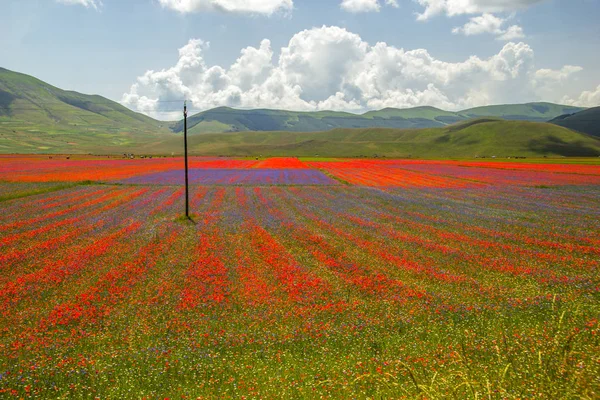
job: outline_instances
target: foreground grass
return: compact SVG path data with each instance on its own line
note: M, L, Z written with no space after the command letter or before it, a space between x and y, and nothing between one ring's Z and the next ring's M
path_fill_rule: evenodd
M17 366L4 373L2 383L6 395L62 398L240 398L244 396L262 398L325 398L490 399L544 399L597 398L600 393L599 327L597 322L586 317L599 310L554 303L549 299L527 309L499 312L394 317L379 326L362 325L358 320L348 325L311 320L299 325L297 331L290 329L282 340L283 327L262 328L231 324L232 319L244 320L244 315L232 310L207 317L200 329L207 334L181 334L176 327L162 332L142 332L132 326L114 334L115 327L97 327L94 337L67 351L51 352L53 361L49 363L49 355L41 355L34 368L26 358L11 361Z

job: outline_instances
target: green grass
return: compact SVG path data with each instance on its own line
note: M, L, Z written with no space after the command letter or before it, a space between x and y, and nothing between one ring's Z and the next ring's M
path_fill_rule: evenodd
M222 156L290 156L307 157L318 161L325 157L369 157L380 156L402 158L456 158L495 157L502 158L520 156L538 158L532 162L557 162L546 157L594 157L600 155L600 140L551 124L520 121L484 120L476 123L472 122L440 128L399 130L382 128L352 129L336 129L325 132L296 133L292 132L240 132L215 134L192 135L188 141L191 154ZM160 145L161 149L181 154L181 145L179 139L165 142ZM596 163L592 160L585 162ZM158 147L154 151L159 152Z
M308 160L321 161L338 157L453 158L466 159L495 156L501 159L518 156L533 158L521 162L570 162L596 164L597 160L593 159L569 161L558 157L597 157L600 153L600 139L576 132L551 124L520 121L484 120L476 122L462 123L443 128L415 129L402 130L385 128L337 129L324 132L238 132L189 135L189 152L195 155L254 157L287 156L302 157ZM82 134L78 132L38 132L28 135L20 133L11 138L5 138L0 124L0 153L120 154L127 152L138 154L169 155L182 155L183 142L181 134L167 134L163 136L131 135L125 139L119 132L96 134Z
M13 200L27 197L66 189L81 185L82 183L49 182L41 183L6 183L0 182L0 203L11 200Z

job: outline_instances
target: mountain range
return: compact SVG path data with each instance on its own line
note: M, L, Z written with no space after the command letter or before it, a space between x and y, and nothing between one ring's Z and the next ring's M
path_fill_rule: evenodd
M499 105L475 108L457 112L446 111L431 107L400 109L388 108L359 115L334 111L300 112L273 110L240 110L222 107L198 113L188 118L191 151L197 154L226 155L289 155L370 156L375 154L399 157L470 157L476 155L600 155L600 140L589 135L598 135L599 109L586 109L549 103L529 103L517 105ZM162 122L133 111L104 97L63 90L30 76L0 68L0 153L84 153L109 154L130 152L152 154L179 154L181 150L181 135L184 121Z
M251 131L276 131L309 132L325 131L337 128L371 128L375 127L405 129L411 129L444 127L456 123L476 118L491 117L504 119L537 122L544 122L565 114L573 114L585 109L578 107L566 106L549 103L529 103L518 105L498 105L474 108L457 112L445 111L429 106L404 109L387 108L377 111L370 111L360 115L343 112L326 111L310 112L298 112L275 110L238 110L226 107L221 107L196 114L188 118L188 130L191 134ZM183 120L171 125L173 132L181 132L183 128Z

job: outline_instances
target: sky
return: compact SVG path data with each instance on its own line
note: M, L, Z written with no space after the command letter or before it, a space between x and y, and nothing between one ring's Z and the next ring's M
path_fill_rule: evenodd
M303 111L336 110L356 113L389 107L432 106L448 110L459 110L483 105L545 101L584 106L600 106L600 0L0 0L0 67L32 75L62 89L102 95L132 109L162 120L178 119L184 98L193 112L225 105L237 108L271 108Z

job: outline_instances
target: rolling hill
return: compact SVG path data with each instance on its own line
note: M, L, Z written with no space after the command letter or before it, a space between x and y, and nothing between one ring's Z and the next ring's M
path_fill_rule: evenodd
M565 127L573 130L591 135L600 138L600 107L595 107L572 114L563 115L552 120L549 122L551 123Z
M510 120L544 122L566 113L573 113L583 110L582 108L558 105L549 103L531 103L519 105L505 105L481 107L457 112L444 111L433 107L419 107L407 109L388 108L377 111L372 111L359 115L349 113L328 111L314 112L297 112L259 109L255 110L238 110L226 107L222 107L202 112L188 117L188 131L193 134L250 131L275 131L308 132L324 131L339 128L366 128L379 127L403 129L410 129L444 127L462 121L484 117L494 117ZM183 132L183 120L171 125L174 132Z
M334 111L298 112L271 110L239 110L223 107L199 113L188 118L191 152L196 154L256 156L260 155L327 156L343 157L347 156L430 157L517 156L600 156L600 139L555 125L528 121L553 118L566 113L574 113L582 109L545 103L527 104L483 107L454 113L431 107L404 109L387 108L358 115ZM0 153L77 153L114 154L132 152L138 154L180 154L182 150L181 122L170 123L160 122L131 110L103 97L62 90L32 77L0 68ZM566 123L578 115L596 115L592 111L561 119Z
M192 135L189 140L190 150L192 154L234 156L314 156L349 157L364 156L444 158L453 157L468 158L478 156L497 157L516 156L538 157L543 156L600 156L600 140L553 124L522 121L509 121L493 119L477 119L440 128L412 129L370 128L347 129L339 128L323 132L239 132ZM172 139L162 144L163 148L180 153L181 143ZM153 150L149 147L145 147L148 152Z
M103 97L62 90L30 76L0 68L0 152L69 152L96 151L117 146L134 146L138 144L164 139L165 135L172 135L166 124L132 111L121 105Z

